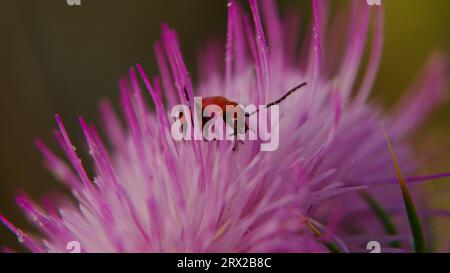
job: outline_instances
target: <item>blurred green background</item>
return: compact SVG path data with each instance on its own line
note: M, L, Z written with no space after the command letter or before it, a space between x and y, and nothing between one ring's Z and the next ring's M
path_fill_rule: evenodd
M31 228L14 203L14 195L22 189L37 198L47 193L64 190L56 180L46 172L42 165L40 156L32 143L35 138L40 137L52 148L57 149L52 137L52 130L55 126L53 118L54 113L61 113L76 145L81 146L81 133L78 127L77 116L81 114L91 121L98 122L97 106L100 98L107 97L117 101L118 93L116 85L119 76L125 74L130 66L140 61L150 74L157 72L152 44L159 37L161 21L167 22L178 31L183 51L189 68L194 72L198 49L211 35L224 36L226 29L226 0L172 0L156 1L134 0L82 0L81 7L69 7L65 0L2 0L0 12L0 134L0 212L20 227ZM381 70L374 91L374 98L388 107L399 97L416 75L430 53L439 48L450 55L450 0L385 0L383 4L386 12L385 47ZM450 129L449 122L450 104L447 104L435 113L426 127L419 132L416 140L418 149L435 149L438 142L441 148L437 159L424 172L450 170ZM439 193L433 199L433 207L450 208L448 187L441 181L430 184L430 191ZM310 13L310 0L285 0L280 2L282 9L295 8L306 18ZM6 245L18 247L15 237L8 232L5 227L0 226L0 246ZM450 232L444 220L437 225L443 238L450 239ZM330 0L339 4L342 0Z

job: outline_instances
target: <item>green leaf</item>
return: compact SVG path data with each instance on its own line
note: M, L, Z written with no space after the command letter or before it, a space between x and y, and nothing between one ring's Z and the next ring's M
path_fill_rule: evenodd
M399 165L388 136L386 130L384 130L384 135L394 164L401 188L405 206L407 213L411 230L413 235L415 250L416 253L426 253L426 246L425 239L421 223L416 210L411 196L407 185L401 172Z
M322 240L321 239L321 243L332 253L341 253L340 249L333 243ZM319 238L322 237L322 233L321 232L314 224L309 221L307 221L306 224L311 230L315 235L315 236Z
M361 195L362 199L366 202L377 218L378 218L387 234L392 235L394 235L398 234L395 225L391 219L390 215L388 214L384 208L380 205L378 201L371 196L368 192L362 192ZM390 243L390 246L396 248L400 248L402 244L398 241L394 241Z

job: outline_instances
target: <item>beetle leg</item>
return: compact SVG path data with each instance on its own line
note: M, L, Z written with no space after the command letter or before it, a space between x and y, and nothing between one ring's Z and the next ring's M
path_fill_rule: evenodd
M239 141L238 143L238 141L234 141L233 144L234 145L232 150L233 152L237 151Z

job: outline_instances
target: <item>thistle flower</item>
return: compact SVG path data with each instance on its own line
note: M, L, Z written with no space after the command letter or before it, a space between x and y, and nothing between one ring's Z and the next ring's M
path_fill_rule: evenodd
M414 161L411 148L406 141L413 131L442 100L446 84L447 69L443 56L436 54L430 59L419 79L406 94L390 116L368 100L380 63L383 41L383 15L381 7L370 7L361 1L351 1L346 35L340 51L336 49L337 38L346 28L341 19L327 16L328 1L313 1L313 21L298 53L298 17L290 13L280 18L273 0L261 1L261 11L256 0L250 0L251 18L236 1L230 0L228 7L228 28L224 58L221 45L211 44L200 54L200 78L195 86L184 63L176 33L167 25L163 24L161 40L155 43L156 59L160 68L160 76L150 79L139 64L130 69L129 76L120 79L121 108L126 125L122 125L110 104L105 101L101 103L102 119L110 148L106 148L95 128L80 118L80 122L93 163L92 168L94 174L91 178L85 169L87 164L80 160L60 117L55 115L59 130L56 137L69 162L60 159L38 140L37 146L44 156L46 167L71 189L77 203L48 201L38 205L25 196L18 196L17 202L40 229L42 234L33 236L23 232L0 215L0 220L15 233L20 241L33 252L66 252L67 242L78 241L83 252L293 252L360 251L364 241L378 239L407 241L384 250L410 250L410 232L406 227L400 193L391 189L397 187L394 169L383 135L383 129L387 128L403 171L408 176L412 175L421 163ZM174 141L170 134L170 107L182 103L187 103L184 92L190 97L220 95L243 104L264 104L282 96L284 91L306 80L309 86L284 101L280 108L280 147L274 152L260 152L260 141L248 141L234 152L229 141ZM382 226L365 198L360 198L359 191L370 192L372 197L382 202L384 208L399 220L398 234L389 233ZM361 66L368 33L373 34L367 69ZM139 76L154 103L154 112L144 101ZM358 87L356 79L362 73L362 82ZM420 177L415 180L425 180L433 177Z

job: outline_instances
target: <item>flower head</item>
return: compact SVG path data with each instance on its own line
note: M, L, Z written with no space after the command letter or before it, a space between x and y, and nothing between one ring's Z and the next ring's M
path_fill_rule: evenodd
M101 104L103 123L110 148L106 148L95 128L79 118L92 160L93 177L87 174L86 163L80 160L60 117L55 116L59 130L56 137L69 162L59 158L40 141L36 144L44 156L47 168L71 189L76 202L48 202L36 204L25 196L17 197L18 203L42 231L42 236L31 236L19 230L4 218L0 218L32 252L64 252L68 242L78 241L83 252L320 252L331 250L323 241L329 241L342 251L359 251L362 243L375 238L404 241L391 250L409 250L410 231L400 225L398 234L390 234L378 223L367 196L370 191L372 200L384 198L382 205L405 223L401 198L396 188L394 168L383 135L384 127L389 132L405 175L412 175L420 163L413 160L411 148L405 141L411 133L443 98L447 73L444 57L437 54L432 57L417 82L405 95L392 115L384 114L378 107L367 100L374 83L380 62L383 42L383 15L381 7L371 7L360 1L351 1L347 27L337 18L328 25L327 1L313 1L313 18L310 28L297 53L297 16L290 13L280 18L273 1L250 0L251 17L236 1L230 0L228 7L228 28L224 57L221 51L223 46L214 43L201 53L199 79L194 86L183 60L176 33L167 25L163 24L161 40L155 43L156 59L160 68L160 75L150 79L139 64L130 69L129 76L120 79L121 108L125 123L124 127L109 103L105 101ZM280 134L279 148L272 152L260 152L261 141L247 141L235 151L230 141L175 141L171 136L170 107L181 103L190 104L194 96L210 97L219 95L243 104L264 105L280 97L293 86L306 81L309 85L280 103L280 118L277 124ZM369 32L372 36L367 69L361 67ZM141 88L142 82L156 106L153 111L145 102ZM342 52L337 50L335 38L342 33L348 27ZM361 74L362 82L358 86L357 79Z

